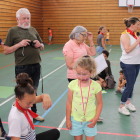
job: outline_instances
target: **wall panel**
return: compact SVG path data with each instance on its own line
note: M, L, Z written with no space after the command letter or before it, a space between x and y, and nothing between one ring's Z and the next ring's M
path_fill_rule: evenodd
M120 43L120 38L121 32L125 31L125 26L123 22L123 18L128 18L132 16L140 17L139 12L140 14L140 8L134 8L132 14L128 13L128 11L126 7L118 7L118 0L67 0L69 1L63 0L42 0L43 16L43 39L45 43L48 43L48 28L49 26L52 30L53 34L53 43L56 44L65 44L69 39L69 35L74 27L78 25L81 25L85 27L90 31L93 33L93 39L95 44L97 44L96 40L97 38L97 34L99 26L104 25L108 29L110 29L110 42L115 45L119 45Z
M20 8L26 8L30 11L31 15L31 25L36 28L42 39L43 35L43 29L42 24L43 26L42 17L42 11L43 13L42 6L42 0L0 0L0 31L0 37L3 41L4 42L6 38L7 32L10 28L17 25L16 18L16 11ZM3 49L0 45L0 53L4 52L3 51Z
M128 18L132 16L135 16L139 18L140 8L134 8L132 14L128 13L128 11L126 7L118 7L118 0L67 0L69 1L63 0L0 0L0 37L4 42L6 37L8 29L10 28L17 25L15 14L18 9L24 7L29 9L31 13L31 25L36 28L44 42L48 44L48 27L52 28L53 34L53 43L56 44L65 44L69 39L69 35L74 27L78 25L81 25L85 27L90 31L93 33L93 40L95 44L97 44L96 39L99 26L104 25L108 29L110 29L110 39L111 43L115 45L119 45L120 41L119 40L121 32L125 30L125 26L123 22L123 18ZM1 46L0 47L0 52L4 52Z

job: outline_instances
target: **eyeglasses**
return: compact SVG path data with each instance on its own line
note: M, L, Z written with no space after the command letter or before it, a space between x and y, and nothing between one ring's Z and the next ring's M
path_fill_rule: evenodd
M89 75L87 74L81 74L77 73L75 74L79 77L87 77Z
M80 33L83 37L87 37L87 34L82 34Z

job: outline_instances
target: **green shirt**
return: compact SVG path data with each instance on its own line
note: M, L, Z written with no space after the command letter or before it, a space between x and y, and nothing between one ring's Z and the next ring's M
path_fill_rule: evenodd
M35 29L36 28L31 27L27 29L24 29L18 26L17 26L10 28L7 35L5 43L4 43L5 45L10 47L20 42L24 39L28 39L32 41L37 40L41 43L42 43L42 41L38 33ZM40 63L41 61L40 52L40 48L36 48L28 45L29 46L23 47L22 47L16 50L15 53L15 64L18 65L22 65L33 64Z
M83 106L81 95L81 93L80 88L78 84L78 79L71 81L69 85L68 84L69 89L73 92L73 96L72 105L71 116L73 116L74 120L78 121L83 122L84 115ZM99 92L101 91L101 86L97 82L92 80L90 87L89 97L88 101L85 115L86 121L88 121L93 118L95 117L96 112L95 99L96 99L95 95ZM87 87L82 87L82 93L84 105L84 109L85 108L87 100L88 94L89 86Z

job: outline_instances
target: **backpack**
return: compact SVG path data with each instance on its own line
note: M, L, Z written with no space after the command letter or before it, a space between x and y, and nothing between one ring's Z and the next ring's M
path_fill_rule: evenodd
M109 89L113 89L115 87L115 83L116 83L114 80L114 78L111 74L110 76L106 76L105 79L106 84L107 82L107 86Z

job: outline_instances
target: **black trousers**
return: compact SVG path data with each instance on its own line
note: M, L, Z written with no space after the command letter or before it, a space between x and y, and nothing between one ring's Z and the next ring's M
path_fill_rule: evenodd
M0 125L1 131L2 133L6 133L3 127L2 122L0 117Z
M60 136L60 134L59 130L55 129L52 129L38 134L36 136L36 140L58 140Z

